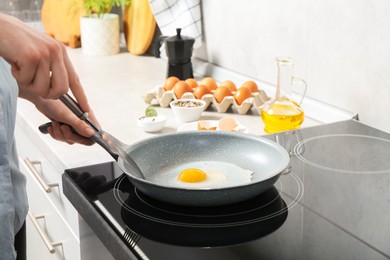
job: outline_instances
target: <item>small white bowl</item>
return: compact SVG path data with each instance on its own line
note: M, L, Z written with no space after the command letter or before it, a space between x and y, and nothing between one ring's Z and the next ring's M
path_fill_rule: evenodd
M161 131L164 126L165 126L166 120L166 116L162 115L159 115L155 117L147 117L143 116L138 118L137 122L138 126L142 127L142 129L146 132L156 132Z
M205 108L206 102L202 100L194 99L179 99L171 102L170 101L170 106L172 109L177 119L182 122L190 122L199 120L200 117Z

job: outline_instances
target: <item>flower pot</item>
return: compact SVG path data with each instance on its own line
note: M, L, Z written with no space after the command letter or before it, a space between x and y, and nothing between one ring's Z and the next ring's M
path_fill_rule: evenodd
M119 53L120 47L120 36L119 17L117 14L113 14L105 14L101 17L97 17L96 13L91 16L82 16L80 20L81 43L83 52L84 54L97 56L98 55L111 55Z

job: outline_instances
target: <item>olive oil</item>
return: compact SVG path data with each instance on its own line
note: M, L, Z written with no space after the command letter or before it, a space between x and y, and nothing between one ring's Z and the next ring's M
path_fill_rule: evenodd
M305 81L301 79L293 77L292 73L293 65L292 59L287 57L276 58L278 73L275 98L265 104L261 112L261 116L265 126L264 131L268 133L272 133L290 130L298 129L304 120L304 112L300 106L305 94L307 86ZM297 83L301 84L304 87L301 95L301 99L299 103L295 102L291 97L293 86Z
M263 109L261 113L262 119L265 126L264 131L268 133L272 133L290 130L298 129L302 123L304 119L304 111L294 102L292 102L287 99L281 99L276 102L272 103L268 109Z

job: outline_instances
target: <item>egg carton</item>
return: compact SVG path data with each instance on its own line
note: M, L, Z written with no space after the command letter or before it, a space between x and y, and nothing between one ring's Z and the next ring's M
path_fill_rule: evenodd
M232 105L238 113L242 115L247 114L249 110L254 106L258 112L261 113L262 108L265 103L271 99L267 95L263 90L258 90L260 91L252 94L253 96L244 100L239 106L233 96L226 96L219 104L212 94L206 94L200 99L206 102L205 110L211 105L215 107L217 111L221 113L225 113ZM150 104L156 101L160 106L165 108L169 107L170 101L178 99L172 90L166 91L163 86L157 86L157 87L147 92L144 98L145 103ZM193 93L187 92L182 95L181 99L196 99Z

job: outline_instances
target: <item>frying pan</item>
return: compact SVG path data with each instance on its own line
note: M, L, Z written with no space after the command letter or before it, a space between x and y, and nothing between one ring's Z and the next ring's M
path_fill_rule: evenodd
M247 134L218 131L190 131L163 135L142 140L130 146L121 147L122 153L126 156L119 156L115 154L118 150L112 150L103 138L91 138L109 152L118 163L119 167L123 170L133 184L138 190L151 197L169 203L192 206L212 206L230 204L249 199L264 192L276 182L282 172L287 168L290 159L287 151L280 145L266 138L253 136ZM253 172L251 181L246 184L219 188L182 188L172 187L153 181L155 175L164 174L164 169L179 166L186 163L201 162L214 161L232 163L242 168ZM104 132L91 122L75 101L69 95L64 95L61 100L74 113L94 128L95 136ZM47 133L48 123L39 128L43 133ZM130 157L135 164L129 164L123 158ZM226 174L241 174L230 171ZM142 174L136 174L138 168Z
M289 164L290 159L286 150L278 144L266 138L246 134L217 131L190 131L163 135L142 140L128 147L127 151L143 172L145 179L138 178L128 172L120 157L118 161L120 167L125 170L129 179L138 190L151 197L169 203L192 206L213 206L229 204L249 199L264 192L274 184ZM200 161L216 161L232 163L244 169L253 171L252 180L249 184L220 188L181 188L171 187L151 181L155 175L162 174L162 170L183 164ZM228 174L235 174L233 171Z

